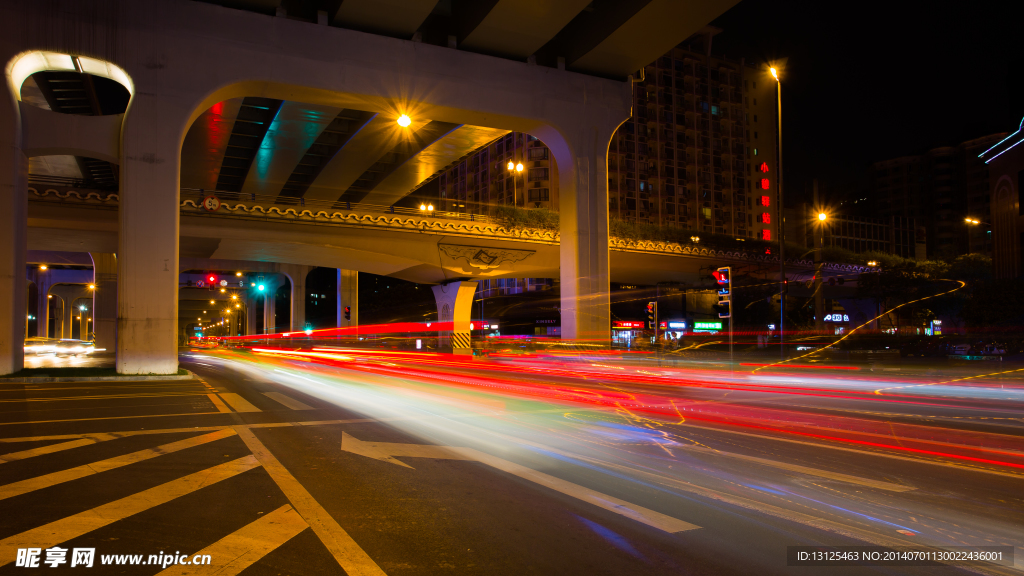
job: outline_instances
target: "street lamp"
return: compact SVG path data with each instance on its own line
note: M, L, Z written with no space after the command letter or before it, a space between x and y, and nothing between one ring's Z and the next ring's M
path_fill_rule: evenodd
M93 284L89 284L88 287L89 290L95 290L96 286Z
M827 218L827 214L822 211L818 213L817 217L818 221L818 245L815 254L815 275L814 288L815 310L815 326L816 330L824 330L824 301L822 288L823 239ZM818 189L815 186L815 195Z
M397 120L397 122L402 128L407 127L411 124L411 120L409 116L405 114L401 114Z
M779 250L780 270L780 322L779 327L781 360L785 360L784 342L786 289L785 262L784 208L782 168L782 124L781 101L781 83L779 70L774 66L770 66L770 74L776 80L777 104L777 144L776 148L777 154L777 197Z
M517 164L510 160L507 165L507 169L511 172L516 172L513 173L514 195L513 204L517 207L517 194L516 173L520 173L524 170L524 166L521 162Z
M48 269L48 266L44 264L39 266L39 270L44 271Z

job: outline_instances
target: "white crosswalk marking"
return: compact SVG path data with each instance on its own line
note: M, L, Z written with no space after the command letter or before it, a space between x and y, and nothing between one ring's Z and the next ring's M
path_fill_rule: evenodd
M282 393L276 392L265 392L264 395L276 401L293 410L313 410L314 408L290 397Z

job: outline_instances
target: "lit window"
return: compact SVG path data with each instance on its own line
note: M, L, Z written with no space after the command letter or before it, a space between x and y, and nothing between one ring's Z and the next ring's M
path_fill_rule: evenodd
M753 149L753 153L756 157L758 155L758 151L757 148L755 148Z

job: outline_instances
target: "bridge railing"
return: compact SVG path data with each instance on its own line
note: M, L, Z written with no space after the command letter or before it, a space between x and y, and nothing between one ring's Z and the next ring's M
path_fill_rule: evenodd
M345 201L337 201L253 194L249 193L191 188L181 188L181 201L192 199L200 210L202 206L202 200L208 196L214 196L222 202L233 205L242 204L247 207L261 206L265 211L275 206L280 210L291 208L301 213L302 210L308 210L315 214L319 211L331 212L344 211L407 215L479 222L492 222L491 218L485 215L436 210L424 210L393 205L388 206Z

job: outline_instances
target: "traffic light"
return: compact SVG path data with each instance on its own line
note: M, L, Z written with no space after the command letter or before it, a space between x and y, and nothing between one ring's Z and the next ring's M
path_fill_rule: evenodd
M216 274L208 273L205 279L206 283L210 290L215 290L217 285L218 278Z
M718 318L731 318L731 267L722 267L711 273L719 285L718 294L718 303L713 306L714 310L718 312Z
M345 306L344 309L344 314L345 320L351 320L351 307L349 306Z
M657 302L649 302L647 305L647 309L648 327L651 329L656 329L657 325Z

